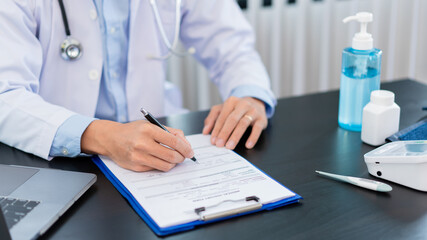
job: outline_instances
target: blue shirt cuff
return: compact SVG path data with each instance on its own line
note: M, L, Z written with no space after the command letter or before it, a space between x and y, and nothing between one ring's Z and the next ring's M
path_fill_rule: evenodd
M88 117L81 115L73 115L64 122L58 129L54 138L50 151L49 156L53 157L57 157L61 156L66 157L75 157L81 153L81 137L83 133L91 122L95 120L95 118Z
M251 97L256 98L264 102L265 103L266 111L267 118L271 118L274 114L276 104L277 106L277 101L273 95L270 92L255 85L245 85L237 87L231 91L231 96L240 97Z

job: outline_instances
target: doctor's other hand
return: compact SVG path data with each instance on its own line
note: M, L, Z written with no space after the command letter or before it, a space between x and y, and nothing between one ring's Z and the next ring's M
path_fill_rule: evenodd
M95 120L86 129L81 138L81 152L89 154L98 154L108 156L121 167L135 171L147 171L155 169L163 171L168 171L173 168L176 164L183 162L187 158L193 157L194 153L188 141L186 140L182 131L177 129L167 128L171 133L167 132L155 125L143 120L123 124L116 122L104 120Z
M234 149L249 126L252 126L252 130L248 139L245 144L246 148L250 149L253 148L262 132L267 126L268 122L266 114L265 105L263 101L250 97L246 97L240 98L232 96L226 100L223 104L213 106L204 123L203 134L207 134L211 133L211 143L219 147L223 147L224 146L229 149Z

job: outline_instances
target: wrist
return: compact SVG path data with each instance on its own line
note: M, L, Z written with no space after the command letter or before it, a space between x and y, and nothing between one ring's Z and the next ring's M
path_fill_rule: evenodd
M95 120L90 124L83 133L81 139L81 152L88 154L96 154L109 156L110 154L109 142L111 142L111 133L115 127L121 125L120 123L106 120Z
M259 99L255 97L244 97L244 98L249 100L251 102L263 107L265 110L266 106L266 105L264 101Z

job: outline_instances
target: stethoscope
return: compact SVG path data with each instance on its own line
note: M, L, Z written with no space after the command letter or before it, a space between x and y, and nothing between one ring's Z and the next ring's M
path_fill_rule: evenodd
M181 4L181 0L176 0L175 19L175 27L174 38L172 44L169 41L166 35L163 25L160 18L156 0L150 0L150 5L153 11L156 23L160 32L162 39L168 50L168 54L161 56L146 56L150 59L159 60L165 60L169 58L173 55L181 57L187 56L195 53L195 48L191 47L185 52L178 52L176 49L178 44L180 28ZM61 12L66 35L66 39L62 42L61 47L61 55L64 60L69 61L73 61L79 59L83 53L83 48L79 41L72 37L69 27L63 0L58 0Z
M71 36L71 33L69 28L68 21L66 14L65 8L62 0L58 0L61 11L64 27L65 29L66 39L62 42L61 47L61 55L63 59L68 61L72 61L76 60L80 58L83 52L83 50L82 46L79 41L78 41Z
M150 4L152 8L155 17L156 23L160 32L162 39L168 50L168 53L165 55L156 57L154 56L148 56L149 59L160 60L165 60L169 58L174 55L181 57L187 56L195 53L195 48L191 47L185 52L178 52L176 49L179 41L180 25L181 7L180 9L181 4L181 0L176 0L175 19L175 23L174 36L172 44L169 41L164 30L163 25L160 18L156 0L150 0Z

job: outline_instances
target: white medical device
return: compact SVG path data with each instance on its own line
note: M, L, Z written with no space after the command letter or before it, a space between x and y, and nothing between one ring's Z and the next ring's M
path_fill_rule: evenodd
M374 176L381 178L421 191L427 191L427 141L423 140L419 140L415 141L398 141L389 143L369 152L364 155L365 162L367 165L369 173Z

